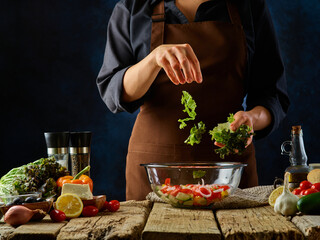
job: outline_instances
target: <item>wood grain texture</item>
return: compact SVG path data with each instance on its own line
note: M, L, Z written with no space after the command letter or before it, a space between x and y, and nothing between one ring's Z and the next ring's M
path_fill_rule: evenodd
M271 206L267 206L263 207L242 209L238 209L218 210L216 213L216 217L220 225L222 233L225 239L226 240L257 239L266 240L270 240L274 239L281 240L288 240L286 239L295 240L304 239L304 236L296 226L286 218L279 214L275 213Z
M141 239L141 234L151 210L152 203L149 201L129 201L125 202L121 202L120 209L116 212L110 213L112 212L105 211L94 217L82 218L77 218L70 220L70 222L62 228L57 238L59 240L78 240L101 239Z
M302 232L308 240L319 240L320 238L320 216L318 215L306 215L302 216L295 216L292 220L292 221Z
M164 239L168 240L173 239L200 239L204 240L209 239L221 239L221 235L217 225L212 210L196 210L186 209L172 208L169 204L161 203L154 203L154 205L142 234L142 239L150 239L154 240L159 239Z
M15 231L15 228L10 226L11 225L6 224L2 221L0 221L0 240L2 240L9 239L10 235Z
M4 224L0 229L1 233L1 240L6 240L4 239L13 240L35 240L33 239L42 240L55 240L60 230L67 222L56 223L51 220L49 215L47 215L41 222L31 221L26 224L19 226L16 228L14 228L7 224ZM3 230L4 232L1 231Z

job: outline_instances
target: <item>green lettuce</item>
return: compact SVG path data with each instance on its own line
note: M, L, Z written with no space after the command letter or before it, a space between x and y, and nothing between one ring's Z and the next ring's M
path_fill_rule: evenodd
M179 119L178 122L180 122L179 128L182 129L187 126L186 121L195 120L196 115L197 115L195 111L196 107L197 107L196 103L193 99L191 95L186 91L182 91L183 94L181 100L181 104L184 105L185 109L182 111L187 113L189 117L183 119Z
M241 125L236 131L232 131L230 128L230 124L235 120L233 114L231 114L228 118L226 123L221 123L216 126L216 127L209 131L209 133L212 137L212 140L224 145L224 146L215 150L216 154L220 154L220 158L224 159L224 157L230 154L236 154L241 155L245 150L246 145L249 137L250 138L252 134L253 136L252 129L252 128L247 125Z
M190 145L193 146L195 144L199 144L201 142L202 136L206 131L206 129L205 124L201 121L196 125L195 125L191 128L189 137L185 140L185 143Z

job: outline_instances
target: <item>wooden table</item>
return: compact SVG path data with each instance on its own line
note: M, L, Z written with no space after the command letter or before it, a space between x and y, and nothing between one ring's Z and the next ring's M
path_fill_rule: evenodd
M117 212L113 213L105 211L98 214L97 216L88 218L81 217L60 223L53 223L48 215L40 222L30 222L24 225L14 228L4 222L0 222L0 239L21 239L25 240L32 239L43 239L47 240L54 239L66 240L109 239L163 239L167 240L174 239L199 239L203 240L210 239L267 239L288 239L292 240L299 239L320 239L320 216L299 216L289 219L275 213L270 206L242 209L233 209L212 211L210 210L194 210L174 208L167 204L159 203L152 204L150 201L129 201L121 203L121 207Z

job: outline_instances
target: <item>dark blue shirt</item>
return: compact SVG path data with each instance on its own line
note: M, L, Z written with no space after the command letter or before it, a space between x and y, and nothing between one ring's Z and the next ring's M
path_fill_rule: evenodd
M285 116L288 109L289 105L284 68L270 14L266 5L265 0L233 0L238 8L244 30L246 35L247 47L247 70L245 82L246 96L244 104L247 111L259 105L265 107L271 112L273 119L271 126L262 131L256 132L258 138L265 136L277 128L280 122ZM120 0L115 7L109 21L107 33L107 40L104 61L97 79L97 84L101 97L108 107L110 111L114 113L123 111L132 112L136 111L143 103L143 98L131 103L125 103L121 102L122 86L123 75L128 68L143 59L150 53L151 21L152 10L154 5L160 1L156 0ZM201 4L197 10L194 21L230 21L228 11L225 0L211 0ZM175 24L184 24L189 22L176 6L174 0L165 0L165 5L166 23Z

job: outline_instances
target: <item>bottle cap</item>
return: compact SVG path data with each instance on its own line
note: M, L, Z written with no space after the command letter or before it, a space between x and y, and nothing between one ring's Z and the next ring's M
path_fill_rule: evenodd
M299 134L301 131L301 125L296 125L298 126L292 126L292 133L295 134Z
M91 140L92 132L88 131L83 131L85 132L70 132L69 148L70 147L90 147L91 143Z
M48 148L64 148L68 147L69 141L69 132L45 132L44 134L47 147Z

